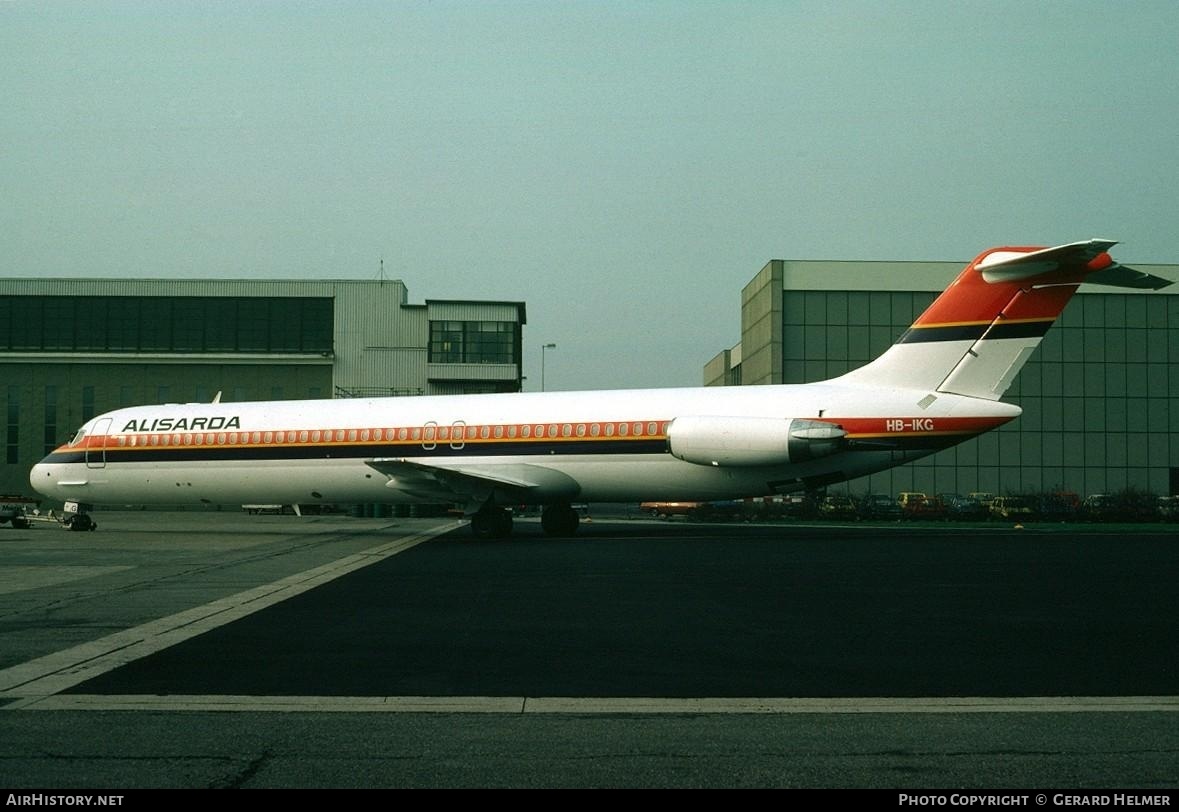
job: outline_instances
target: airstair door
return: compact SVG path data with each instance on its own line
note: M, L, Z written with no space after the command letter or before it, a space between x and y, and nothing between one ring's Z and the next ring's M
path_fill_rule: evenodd
M106 464L106 446L109 440L109 435L112 424L112 418L102 418L93 426L87 440L85 459L88 468L104 468Z

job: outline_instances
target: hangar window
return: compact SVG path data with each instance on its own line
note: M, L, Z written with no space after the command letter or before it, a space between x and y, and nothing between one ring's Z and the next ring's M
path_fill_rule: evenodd
M520 364L521 347L519 323L498 321L469 321L439 320L430 322L430 335L428 358L429 363L512 364Z
M333 349L333 300L329 297L202 297L180 296L0 296L0 350L35 351L55 350L101 352L151 351L156 352L285 352L330 353Z

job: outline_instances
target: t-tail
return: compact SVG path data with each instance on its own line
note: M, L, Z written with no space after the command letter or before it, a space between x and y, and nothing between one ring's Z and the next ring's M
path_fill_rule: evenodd
M1116 242L1105 240L1091 240L1049 248L1023 247L992 248L978 256L891 347L875 361L840 378L839 382L947 393L998 401L1082 282L1142 289L1157 289L1170 285L1170 281L1117 264L1107 252Z

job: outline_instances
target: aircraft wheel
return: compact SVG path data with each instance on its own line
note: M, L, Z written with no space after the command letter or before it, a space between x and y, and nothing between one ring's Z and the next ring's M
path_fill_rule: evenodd
M87 514L82 513L72 516L67 523L67 529L73 531L81 531L94 530L98 527Z
M542 515L542 528L547 536L554 537L570 537L576 534L580 520L578 513L569 505L552 505L545 509Z
M496 506L487 506L471 516L471 530L478 539L498 539L505 538L511 535L513 524L512 516L506 509Z

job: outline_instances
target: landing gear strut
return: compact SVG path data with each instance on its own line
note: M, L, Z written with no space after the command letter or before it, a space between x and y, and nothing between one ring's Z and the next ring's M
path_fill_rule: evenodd
M512 515L507 509L491 504L486 504L471 516L471 528L476 537L482 539L494 539L505 538L511 535L513 523Z
M543 510L541 522L545 534L551 537L570 537L576 534L580 520L579 514L568 504L553 504Z
M63 523L68 530L75 531L92 531L97 529L97 524L87 513L79 513L63 520Z

